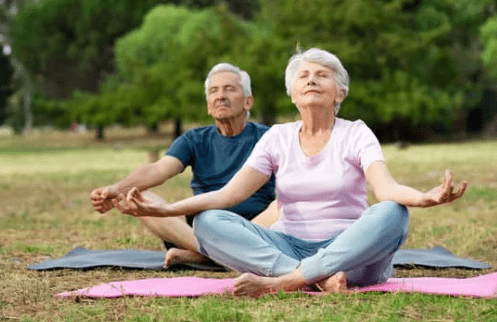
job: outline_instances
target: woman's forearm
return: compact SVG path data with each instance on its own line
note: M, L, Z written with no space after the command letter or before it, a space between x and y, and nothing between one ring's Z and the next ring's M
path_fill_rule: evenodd
M194 196L165 206L161 212L164 216L178 216L191 215L205 210L216 209L224 209L238 204L240 201L233 198L229 198L222 189Z
M167 207L168 216L174 216L189 215L197 213L201 211L212 209L224 209L236 205L250 197L254 193L270 179L267 176L256 170L248 166L244 166L237 173L222 189L198 195L172 204Z
M385 189L380 192L376 193L376 197L381 201L394 201L400 204L410 207L423 207L424 193L410 187L398 184L394 184L387 189Z

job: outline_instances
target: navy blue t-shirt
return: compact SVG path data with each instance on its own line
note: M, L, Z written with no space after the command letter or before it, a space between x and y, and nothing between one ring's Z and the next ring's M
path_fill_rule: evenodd
M191 166L193 175L191 187L195 195L208 192L222 188L235 174L242 167L260 138L270 127L252 122L247 122L243 131L237 136L229 137L221 135L215 125L191 129L175 140L165 154L178 158L185 166ZM237 205L227 209L250 220L265 209L275 198L275 182L273 176L269 181L248 199Z

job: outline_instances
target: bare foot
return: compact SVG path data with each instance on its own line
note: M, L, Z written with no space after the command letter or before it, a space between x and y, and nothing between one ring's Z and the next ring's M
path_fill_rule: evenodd
M258 276L251 273L244 273L234 280L234 289L233 294L237 296L244 296L257 297L266 294L274 293L278 291L279 287L277 282L277 278L273 277L268 277Z
M167 251L165 259L164 265L165 269L172 265L176 264L193 263L201 263L209 261L209 259L201 254L188 250L176 248L171 248Z
M345 292L347 291L347 283L346 276L345 272L337 272L336 274L320 281L315 284L317 288L324 292L330 293Z

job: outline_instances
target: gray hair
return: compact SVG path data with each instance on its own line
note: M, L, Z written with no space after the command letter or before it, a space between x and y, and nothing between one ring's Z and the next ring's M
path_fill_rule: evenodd
M285 71L285 83L288 95L291 96L296 73L299 67L301 61L313 62L332 69L334 73L335 80L339 89L345 91L345 98L348 94L349 90L349 77L346 70L337 56L325 50L316 48L312 48L302 53L299 52L291 57ZM340 108L340 104L335 105L335 114L337 114Z
M230 72L238 76L240 80L240 84L242 88L244 97L252 96L251 83L250 77L248 73L233 65L228 63L219 63L212 68L209 72L207 77L205 81L205 89L206 97L208 94L208 89L211 77L216 74L222 72Z

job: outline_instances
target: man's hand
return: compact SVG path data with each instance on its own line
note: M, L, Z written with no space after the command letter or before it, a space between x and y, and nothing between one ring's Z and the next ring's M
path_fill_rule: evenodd
M96 211L101 212L99 213L104 213L113 208L115 204L111 201L118 196L117 192L114 186L106 186L108 187L103 187L93 190L90 195L92 205Z
M112 198L113 206L122 213L130 215L137 217L164 217L167 212L167 204L160 202L156 199L150 198L146 193L142 193L135 187L129 191L127 195L121 194L114 199Z
M465 181L462 182L457 192L453 192L454 186L452 180L452 176L449 170L446 170L445 176L442 185L434 188L424 194L421 203L421 207L429 207L437 205L451 202L459 198L463 195L465 191L467 186L467 182Z

